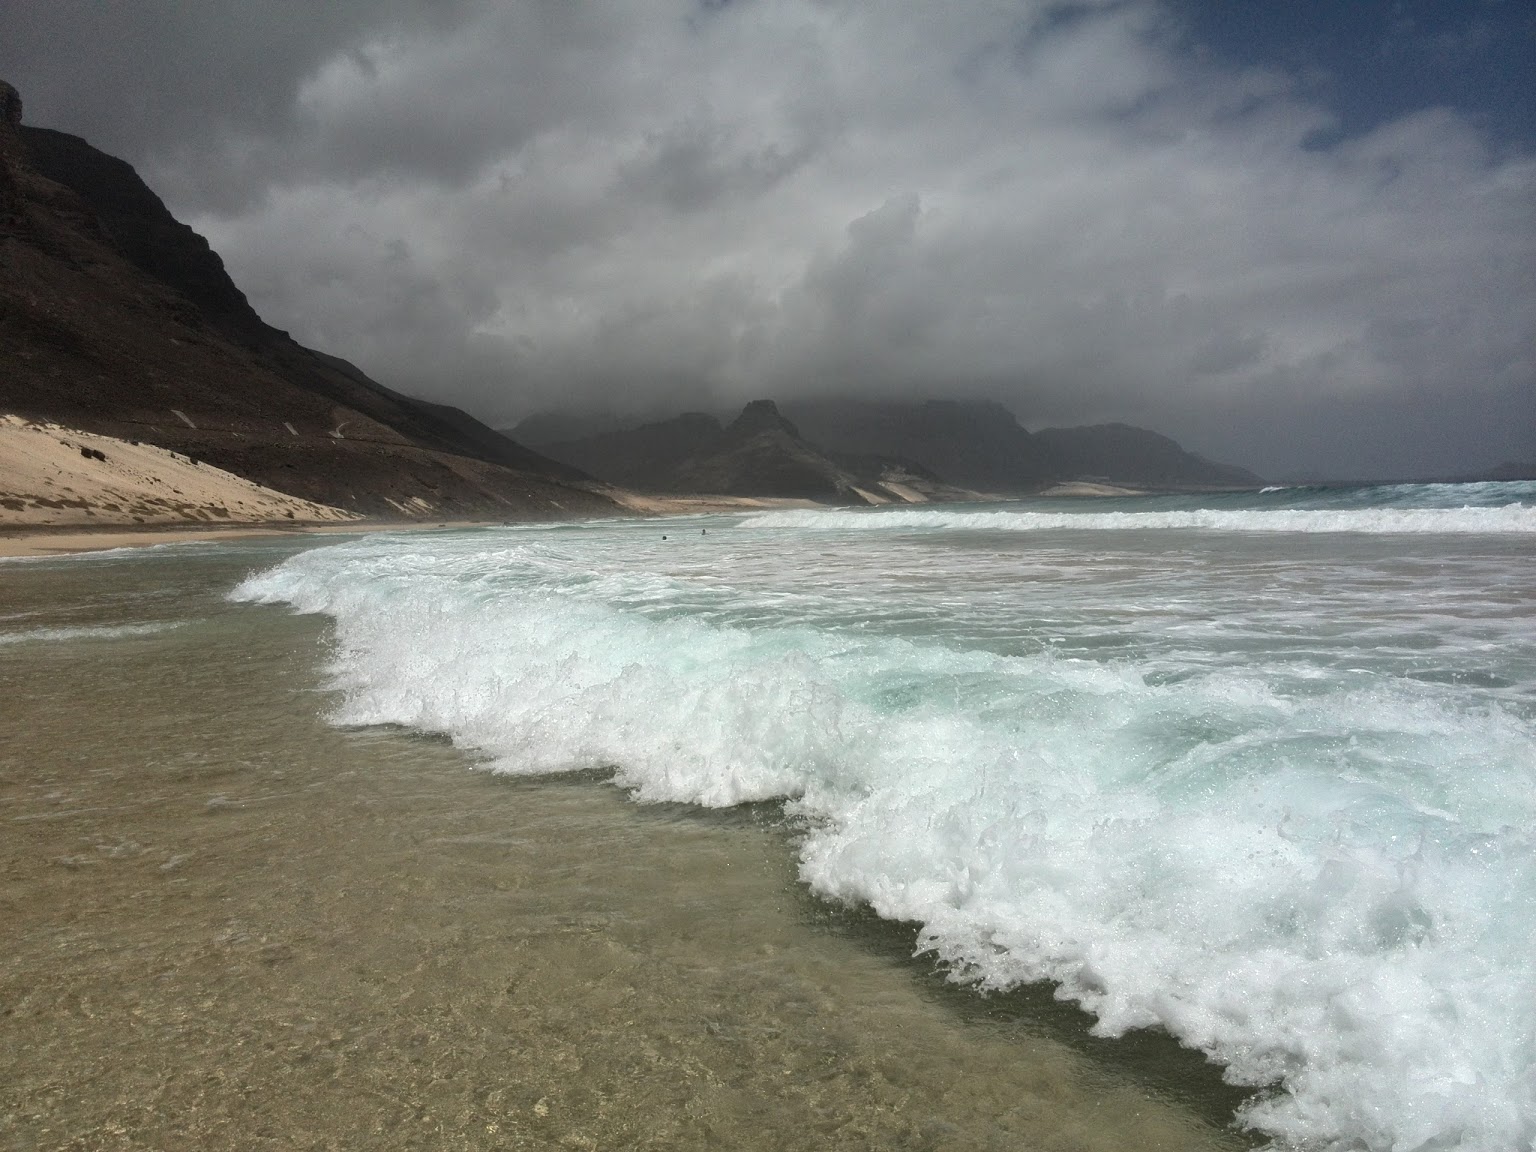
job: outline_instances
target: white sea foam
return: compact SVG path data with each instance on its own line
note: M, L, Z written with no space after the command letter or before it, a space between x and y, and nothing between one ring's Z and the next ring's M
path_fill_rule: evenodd
M170 622L133 625L87 626L20 630L12 632L0 632L0 645L31 643L61 643L85 640L97 640L149 635L181 627L181 622Z
M866 901L882 915L922 923L922 944L988 989L1048 978L1097 1016L1102 1034L1158 1024L1221 1061L1234 1082L1284 1088L1256 1099L1243 1118L1281 1141L1310 1149L1463 1149L1474 1152L1530 1148L1536 1127L1536 739L1531 710L1495 692L1314 660L1285 646L1297 620L1315 619L1321 646L1342 614L1369 611L1347 595L1278 624L1254 614L1236 643L1274 632L1273 646L1232 663L1175 660L1175 648L1103 661L979 650L943 628L839 626L813 609L824 548L811 536L710 532L710 554L667 550L649 528L363 542L304 553L245 582L233 595L335 617L340 724L396 723L443 733L515 774L606 766L640 798L717 806L782 797L807 821L801 876L825 897ZM962 615L977 556L968 552L946 571L948 613ZM1472 654L1488 643L1481 608L1468 631L1441 643ZM866 578L877 583L901 553L860 558ZM868 590L841 586L825 593L829 602Z
M1096 512L964 511L948 508L857 510L781 510L752 514L742 521L743 528L837 531L983 531L987 532L1184 530L1218 532L1271 533L1438 534L1451 535L1486 534L1536 535L1536 507L1512 503L1501 507L1306 509L1197 509L1139 512Z

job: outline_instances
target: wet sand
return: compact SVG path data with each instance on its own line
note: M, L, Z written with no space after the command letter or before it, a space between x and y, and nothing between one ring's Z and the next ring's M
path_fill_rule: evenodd
M160 545L260 539L289 539L311 535L356 535L371 532L430 531L486 526L493 522L465 521L389 521L361 520L330 524L251 524L215 527L159 527L131 528L118 526L95 529L68 528L62 529L26 527L8 524L0 517L0 558L43 557Z
M282 520L243 524L179 526L128 526L115 524L98 527L32 525L9 519L0 508L0 558L41 557L157 545L266 538L287 539L308 535L357 534L372 532L427 531L495 526L505 521L379 520L362 519L330 523L298 523ZM770 509L822 507L812 501L791 499L711 497L650 497L614 490L615 499L637 517L688 515Z
M1250 1146L1222 1125L1239 1099L1201 1059L1160 1036L1105 1042L1086 1037L1087 1019L1037 990L988 1000L948 985L911 952L912 929L815 902L795 880L794 833L772 805L721 812L633 804L592 775L520 780L469 771L469 758L445 743L394 730L339 731L324 724L323 621L222 601L221 591L299 544L253 540L177 551L0 565L0 915L8 939L0 964L0 1146L17 1149L288 1148L1220 1149Z

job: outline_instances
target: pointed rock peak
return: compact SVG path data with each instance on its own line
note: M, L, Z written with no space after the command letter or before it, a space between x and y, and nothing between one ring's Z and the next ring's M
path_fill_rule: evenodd
M751 436L765 431L782 430L798 440L799 433L795 426L781 415L775 403L768 399L750 401L726 431L735 436Z
M0 80L0 122L15 127L21 123L23 106L20 95L16 88L4 80Z

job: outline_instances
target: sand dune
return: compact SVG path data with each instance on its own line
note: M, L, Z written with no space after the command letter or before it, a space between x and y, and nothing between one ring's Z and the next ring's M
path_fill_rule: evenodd
M0 417L0 528L79 527L150 525L335 523L360 519L352 512L294 497L160 447L5 415Z

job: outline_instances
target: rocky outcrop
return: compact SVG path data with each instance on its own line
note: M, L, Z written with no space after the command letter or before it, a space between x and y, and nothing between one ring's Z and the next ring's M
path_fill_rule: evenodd
M1183 449L1175 440L1148 430L1118 423L1077 427L1042 429L1033 437L1056 476L1063 480L1097 481L1143 488L1256 488L1264 482L1254 473L1238 467L1216 463Z
M933 400L922 402L869 401L847 397L787 404L786 408L810 442L827 451L840 454L873 455L909 461L954 485L986 492L1013 493L1034 491L1053 480L1051 466L1013 414L1001 405L990 401Z
M685 413L674 418L632 427L536 444L541 453L611 483L644 492L677 492L676 467L719 439L723 430L718 419L703 413ZM564 422L553 422L552 426L564 430L573 426Z
M348 362L302 346L261 320L202 237L175 219L129 164L100 152L79 138L8 121L1 128L0 197L10 188L14 210L0 214L0 409L93 432L161 445L296 496L369 514L514 518L614 512L617 507L599 486L575 470L534 453L454 408L417 401L380 385ZM19 100L8 86L0 90L0 104L19 119Z
M856 478L806 442L792 423L782 416L772 400L753 400L722 433L672 469L674 490L748 496L761 495L802 498L834 503L867 503L867 499L858 492Z
M219 329L253 338L266 327L228 275L222 261L200 234L176 219L127 162L97 150L79 137L47 128L22 126L20 132L28 164L39 174L75 192L85 202L119 252L140 269L180 293L198 307L204 318Z
M912 460L950 483L999 494L1026 494L1063 482L1088 481L1156 489L1243 488L1261 485L1261 479L1245 469L1215 463L1186 451L1169 437L1121 423L1027 432L1012 412L997 402L949 400L916 403L834 399L786 405L810 442L836 453L870 452Z
M861 500L853 491L853 478L802 440L793 426L780 415L771 401L755 401L728 426L704 413L687 413L672 419L539 446L542 452L612 483L646 492L798 497L838 502ZM552 427L571 426L565 422L551 420Z
M708 414L694 413L630 428L612 429L613 417L583 418L554 413L537 416L517 426L514 432L611 427L593 435L536 443L540 451L618 485L649 493L794 498L846 504L916 503L977 498L979 493L949 484L916 462L873 454L833 454L810 443L770 399L750 402L728 426Z
M822 500L904 501L974 499L982 495L1025 495L1068 484L1085 493L1094 485L1125 489L1189 490L1250 488L1264 482L1248 470L1205 460L1160 434L1120 423L1029 432L1004 405L989 401L937 400L910 402L834 398L787 403L782 411L770 401L753 401L728 428L703 413L584 437L536 443L540 450L613 482L647 491L802 496ZM613 419L547 412L518 425L517 433L613 425Z
M11 174L12 165L21 161L25 152L20 135L22 113L22 101L16 89L5 81L0 81L0 217L15 223L23 211L22 197Z

